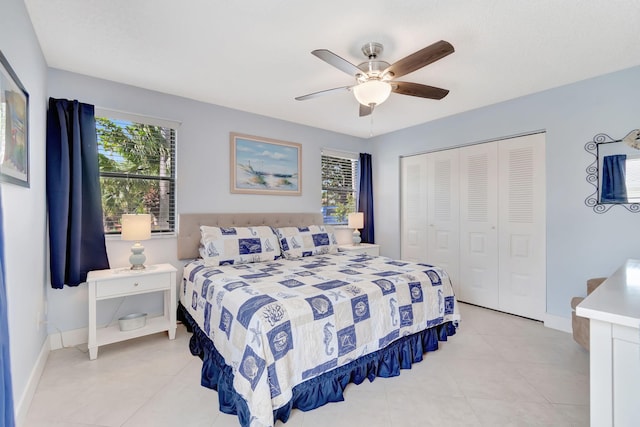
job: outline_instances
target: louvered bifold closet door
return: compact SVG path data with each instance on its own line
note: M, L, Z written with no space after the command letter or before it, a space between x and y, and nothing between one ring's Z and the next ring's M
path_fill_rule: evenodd
M459 148L460 164L460 239L459 300L499 310L498 253L498 227L497 196L498 190L497 141Z
M414 262L428 262L427 257L427 177L426 173L427 167L427 155L418 155L401 158L401 236L401 259Z
M427 159L427 218L428 222L427 237L427 262L444 268L450 277L456 296L459 292L459 160L459 149L452 149L437 152L429 153Z
M500 310L535 319L542 320L546 309L546 267L545 250L546 246L545 227L545 134L541 133L499 141L498 149L499 179L501 186L499 197L499 281L500 285L499 302Z

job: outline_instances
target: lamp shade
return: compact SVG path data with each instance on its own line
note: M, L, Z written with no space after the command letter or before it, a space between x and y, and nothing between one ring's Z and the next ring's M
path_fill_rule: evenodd
M370 80L353 87L353 91L354 95L360 104L367 106L378 105L384 102L389 96L392 90L391 86L389 83L378 80Z
M364 216L363 212L356 212L354 213L350 213L348 216L348 227L354 229L362 229L364 226Z
M122 229L121 240L134 241L148 240L151 236L151 214L123 214L121 221Z

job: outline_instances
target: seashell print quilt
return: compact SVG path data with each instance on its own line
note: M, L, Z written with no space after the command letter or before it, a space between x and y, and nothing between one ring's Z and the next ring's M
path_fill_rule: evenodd
M251 426L273 426L273 410L286 404L292 397L292 388L305 381L384 347L398 338L451 321L456 324L460 317L448 274L438 267L346 252L308 257L298 259L226 266L207 267L201 259L185 265L179 300L200 327L209 337L234 373L234 389L247 401L252 417Z

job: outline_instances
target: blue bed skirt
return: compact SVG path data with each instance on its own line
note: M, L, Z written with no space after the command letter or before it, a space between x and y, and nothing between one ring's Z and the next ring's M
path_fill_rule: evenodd
M438 350L438 341L447 341L448 337L456 334L456 328L450 321L432 328L398 339L384 348L320 375L294 387L292 399L282 407L274 410L274 420L287 421L293 408L305 411L311 410L330 402L344 401L343 392L349 383L360 384L366 379L372 381L377 377L391 377L400 375L400 369L410 369L413 363L421 362L425 352ZM246 402L233 388L233 370L229 367L206 334L201 330L185 308L179 303L178 312L178 319L186 325L188 331L193 333L190 342L190 352L203 360L201 384L218 392L219 408L224 413L238 415L241 426L246 427L250 425L251 416Z

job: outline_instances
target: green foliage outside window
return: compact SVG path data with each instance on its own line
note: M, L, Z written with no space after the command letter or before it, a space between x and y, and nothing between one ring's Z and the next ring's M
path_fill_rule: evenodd
M356 211L355 206L355 198L352 192L346 195L346 200L343 202L338 202L334 211L333 216L338 223L347 223L348 214Z
M151 213L154 231L173 231L173 157L175 133L173 129L128 121L96 117L96 126L98 138L99 163L105 233L119 233L122 213Z
M322 181L322 210L325 223L336 224L347 224L348 214L355 211L356 198L355 185L356 166L357 161L353 159L323 155L321 163Z

